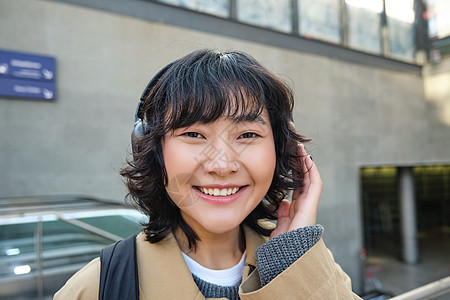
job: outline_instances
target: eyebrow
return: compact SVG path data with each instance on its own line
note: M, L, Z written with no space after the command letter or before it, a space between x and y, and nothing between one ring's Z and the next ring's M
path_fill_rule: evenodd
M257 122L263 125L267 125L267 122L260 116L255 117L257 118L251 118L248 116L246 117L244 117L243 120L236 120L235 118L234 122L238 123L240 122L249 123L253 122Z
M259 115L256 119L256 121L257 121L263 125L266 125L267 124L265 120L260 116Z

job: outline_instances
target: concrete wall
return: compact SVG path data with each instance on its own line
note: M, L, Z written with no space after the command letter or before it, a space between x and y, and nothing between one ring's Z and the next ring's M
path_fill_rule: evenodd
M431 127L429 131L430 139L430 143L434 143L430 149L430 155L433 159L440 160L442 153L448 157L445 161L449 162L450 152L450 69L450 58L448 58L436 64L429 64L423 69L425 93L428 107L430 111L432 111L435 118L431 123Z
M296 94L295 122L298 130L314 140L307 147L318 165L324 182L324 188L319 209L319 222L326 226L325 240L344 269L352 277L355 289L359 290L360 276L359 252L362 246L359 189L359 167L370 165L404 165L449 161L449 114L442 115L441 104L425 100L422 77L416 74L371 67L330 58L162 24L51 1L1 0L0 5L0 48L54 56L57 60L57 101L51 102L11 99L0 99L0 196L10 196L79 193L122 201L126 193L118 173L130 150L129 139L136 107L140 93L154 73L167 63L193 50L206 47L223 50L240 49L251 54L290 83Z

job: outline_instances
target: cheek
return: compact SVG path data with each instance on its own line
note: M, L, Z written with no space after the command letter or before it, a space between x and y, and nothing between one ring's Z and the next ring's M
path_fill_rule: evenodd
M178 161L178 156L175 150L175 148L173 144L169 142L170 143L166 143L163 147L163 156L164 162L168 177L170 178L172 174L177 172L177 166L179 166L180 165L176 162Z
M177 143L170 141L163 145L163 157L168 177L170 178L177 175L177 174L189 172L196 164L195 158L195 154L191 153L189 149L184 148Z
M272 181L275 169L276 161L276 156L274 147L273 143L269 143L265 147L257 148L252 151L248 151L243 159L246 164L248 165L248 169L252 178L256 185L267 190L268 190Z
M186 184L190 180L192 180L192 173L195 168L195 161L189 151L180 147L177 143L172 143L168 142L163 147L163 153L166 170L167 171L168 183L166 187L167 192L174 203L181 208L190 206L194 204L195 198Z

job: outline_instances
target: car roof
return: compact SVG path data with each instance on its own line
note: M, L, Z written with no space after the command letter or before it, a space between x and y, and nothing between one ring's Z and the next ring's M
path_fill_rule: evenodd
M14 197L0 197L0 217L14 217L32 214L44 214L47 212L74 212L100 210L115 209L135 209L124 203L115 202L111 200L107 200L83 195L51 195L49 196L36 196Z

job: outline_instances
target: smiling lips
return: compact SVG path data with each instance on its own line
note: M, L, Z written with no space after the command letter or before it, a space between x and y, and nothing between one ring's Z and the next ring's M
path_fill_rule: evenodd
M235 194L239 191L240 187L228 188L211 188L197 187L198 190L207 195L216 196L216 197L221 196L229 196Z
M226 187L222 188L218 187L206 187L194 186L193 189L199 197L207 202L215 204L226 204L231 203L239 199L241 195L248 186L237 187L236 186L232 187Z

